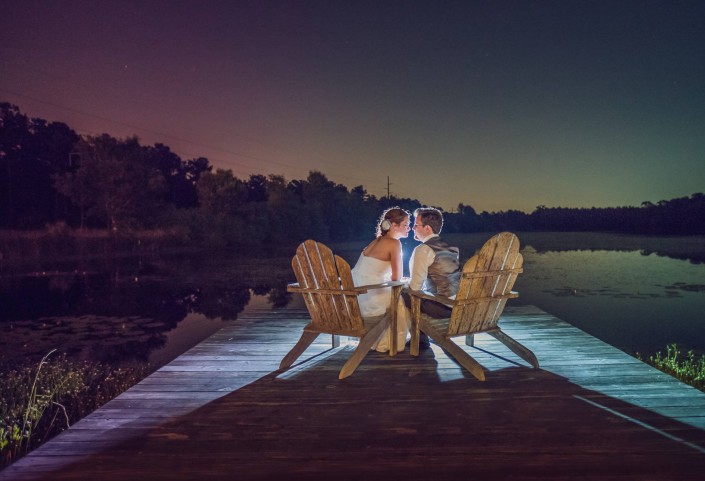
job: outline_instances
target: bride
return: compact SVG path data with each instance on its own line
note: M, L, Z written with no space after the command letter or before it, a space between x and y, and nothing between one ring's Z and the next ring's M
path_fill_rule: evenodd
M401 279L403 271L401 238L408 237L410 229L410 214L401 208L393 207L384 211L378 221L376 233L376 237L362 252L352 271L353 281L356 286L378 284L390 280L395 281ZM391 295L391 288L370 290L358 297L362 317L383 315L389 307ZM409 330L410 318L408 310L400 296L397 308L397 347L399 352L404 350L407 334ZM371 348L380 352L387 352L389 348L389 328L387 328L379 339Z

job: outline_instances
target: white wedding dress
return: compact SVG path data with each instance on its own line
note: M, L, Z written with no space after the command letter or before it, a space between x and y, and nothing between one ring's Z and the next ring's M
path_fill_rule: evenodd
M355 286L360 286L378 284L391 280L391 262L381 260L361 254L352 271L352 275ZM388 310L391 298L391 288L372 289L365 294L361 294L358 298L362 317L371 317L385 314L389 315ZM410 315L400 295L397 311L397 348L399 352L404 350L407 337L410 327ZM371 348L380 352L387 352L389 348L389 328L387 328L379 339Z

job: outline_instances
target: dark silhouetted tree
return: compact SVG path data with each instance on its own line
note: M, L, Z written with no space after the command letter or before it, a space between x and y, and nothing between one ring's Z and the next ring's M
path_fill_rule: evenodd
M79 136L65 124L57 122L48 123L41 119L30 119L21 113L17 106L2 101L0 105L0 226L8 228L33 228L42 227L47 223L63 220L71 214L71 204L55 190L52 180L53 176L70 170L70 153Z
M149 225L155 223L155 218L162 210L164 194L166 188L164 179L160 172L146 161L146 153L135 136L122 140L104 134L99 136L87 137L77 143L77 150L81 153L75 171L57 176L55 184L58 190L68 197L77 205L84 210L87 220L93 225L109 227L114 231L121 227L136 227Z

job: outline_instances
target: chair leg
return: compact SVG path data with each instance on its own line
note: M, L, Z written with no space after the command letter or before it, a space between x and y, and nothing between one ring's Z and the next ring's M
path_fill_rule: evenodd
M454 343L451 339L447 339L439 332L427 323L422 320L420 328L462 366L475 377L481 381L485 381L485 376L484 371L481 365L464 350Z
M465 343L467 346L474 347L474 334L469 334L465 336Z
M279 368L281 369L285 369L291 366L296 360L312 343L318 337L319 333L304 331L301 337L294 347L288 352L281 362Z
M539 363L533 352L509 336L500 329L499 328L495 331L488 331L487 333L495 338L504 344L513 352L533 366L535 368L539 368Z
M456 344L451 339L445 339L441 341L435 339L436 343L445 350L452 355L453 358L463 367L467 370L480 381L485 381L485 375L481 365L465 351Z
M339 374L339 379L344 379L352 374L370 350L373 344L380 338L384 331L389 325L388 321L383 321L371 328L360 340L358 346L355 350L352 355L344 365Z
M398 352L399 346L397 346L397 333L398 311L398 306L402 288L402 286L394 286L392 290L390 308L390 318L389 341L389 356L395 356Z
M411 295L411 325L410 329L411 333L410 346L410 354L413 356L419 356L420 328L419 324L421 312L420 309L420 298Z

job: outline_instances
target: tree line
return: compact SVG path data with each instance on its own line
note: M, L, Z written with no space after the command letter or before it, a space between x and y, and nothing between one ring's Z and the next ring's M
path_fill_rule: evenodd
M337 241L372 237L376 219L386 207L399 206L411 211L423 205L419 200L392 196L379 198L367 192L362 185L351 188L331 181L321 172L311 171L305 179L289 180L280 175L251 175L247 178L237 178L231 170L214 169L205 156L184 160L164 144L142 145L137 137L119 139L109 135L81 136L64 123L28 117L17 106L4 102L0 106L0 228L18 230L40 229L59 224L74 228L107 229L115 233L147 229L167 229L178 232L187 241L210 246L233 246L292 243L308 238L324 241ZM700 192L687 197L644 203L638 207L584 208L537 207L531 214L515 210L477 213L470 205L459 204L454 212L446 212L445 232L518 231L605 231L646 234L705 234L705 196Z

